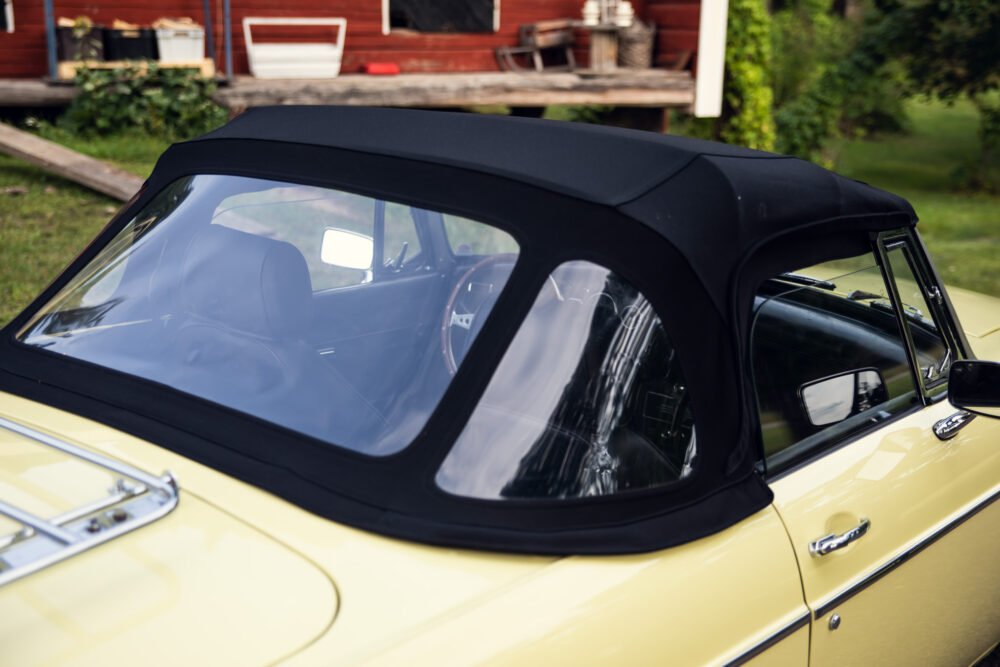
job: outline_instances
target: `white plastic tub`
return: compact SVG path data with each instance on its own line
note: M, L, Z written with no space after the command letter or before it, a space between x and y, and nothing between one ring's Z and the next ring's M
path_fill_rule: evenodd
M276 18L244 17L243 22L244 34L250 71L253 76L259 78L334 78L340 74L347 24L346 19L341 17L319 18ZM252 27L257 25L272 26L330 26L336 30L336 37L330 43L315 43L279 42L265 43L253 42Z
M182 29L158 28L156 32L160 63L188 63L199 62L205 58L205 40L204 29L191 27Z

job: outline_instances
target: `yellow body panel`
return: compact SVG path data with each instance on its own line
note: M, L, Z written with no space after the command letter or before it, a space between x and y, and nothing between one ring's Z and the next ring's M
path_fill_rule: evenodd
M153 656L157 664L202 664L207 647L223 647L213 665L266 664L290 655L322 634L334 620L337 608L336 589L326 572L273 538L185 490L176 509L164 518L102 546L2 587L0 596L0 665L23 667L34 665L122 665L136 662L138 656ZM48 516L99 498L112 481L110 474L4 431L0 435L0 494L25 508ZM0 414L27 422L23 401L1 401ZM100 435L100 427L73 432Z
M818 609L880 568L918 546L1000 490L1000 421L979 417L948 442L942 442L931 433L934 422L956 412L943 401L832 452L774 482L775 503L790 534L800 564L806 597L812 609ZM812 664L948 665L969 664L1000 636L1000 575L994 564L1000 561L1000 503L994 503L920 552L846 602L836 606L813 626ZM858 524L862 516L871 520L869 533L850 546L822 557L812 557L807 549L810 541L831 533L842 533ZM842 625L836 632L826 628L830 615L840 614Z
M565 558L514 585L417 626L372 642L371 615L350 617L346 605L342 618L325 637L289 661L290 666L326 665L332 656L338 664L394 665L407 664L450 665L719 665L736 656L805 613L795 564L776 513L768 508L735 527L699 541L657 553L633 556ZM345 599L368 594L371 584L358 572L347 572L340 576ZM806 658L806 644L792 639L780 655L795 655L791 664L803 664Z
M643 664L714 665L743 653L806 613L794 558L776 512L770 507L736 526L700 541L652 554L615 557L544 558L435 548L381 537L333 523L181 456L83 418L12 396L0 393L0 414L66 437L144 469L173 471L183 491L178 509L159 522L0 590L0 617L19 616L24 624L0 629L4 656L18 656L17 665L119 664L107 657L147 652L154 632L162 642L180 642L176 651L198 649L200 664L268 664L277 656L262 650L251 660L249 648L268 640L289 647L309 644L286 663L292 665L371 664L552 664L571 655L574 664ZM755 658L761 664L804 664L807 646L802 630ZM118 618L118 624L73 627L72 641L60 639L60 651L48 652L64 631L57 621L70 611L81 616ZM166 580L181 590L201 591L207 608L197 614L175 599L156 595ZM137 549L158 556L128 569L128 582L119 581L119 564ZM54 613L50 620L22 613L24 595ZM301 556L293 558L288 550L266 556L275 539ZM179 664L169 650L149 664ZM242 533L243 540L212 539L225 531ZM276 617L265 632L256 621L271 613ZM336 623L330 623L336 605L331 580L336 583L339 600ZM223 627L241 635L236 644L224 638ZM143 600L158 610L141 614Z

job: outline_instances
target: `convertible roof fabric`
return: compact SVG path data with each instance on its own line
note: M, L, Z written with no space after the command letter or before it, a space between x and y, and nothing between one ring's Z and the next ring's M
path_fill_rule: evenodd
M145 188L52 286L6 328L0 347L0 388L101 420L277 494L325 517L373 531L434 544L531 553L626 553L663 548L714 533L766 507L772 494L754 467L762 457L746 354L753 295L760 283L776 274L869 249L871 233L914 225L915 214L905 200L797 159L714 143L597 126L466 114L365 108L283 107L254 109L200 139L171 147L160 159ZM160 385L17 343L15 333L166 186L184 176L207 173L230 174L327 186L490 222L515 235L523 253L490 317L427 425L407 449L376 461ZM661 317L687 379L698 438L698 463L693 476L673 486L592 498L537 501L487 501L451 496L434 486L435 473L468 419L540 288L556 265L573 259L589 259L617 272L645 294Z
M752 248L780 235L827 221L888 216L903 224L916 222L916 214L905 199L847 178L800 159L702 140L602 126L465 113L350 107L289 106L253 108L198 141L227 139L260 140L328 147L444 165L509 179L596 204L614 207L661 233L688 256L720 306L735 262Z

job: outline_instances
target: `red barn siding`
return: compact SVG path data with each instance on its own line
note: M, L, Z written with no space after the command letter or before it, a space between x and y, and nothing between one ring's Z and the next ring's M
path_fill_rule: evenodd
M241 20L246 16L289 17L345 17L348 23L343 68L343 72L358 72L366 62L389 61L398 63L404 71L473 71L498 69L492 51L497 46L516 43L518 27L522 24L548 19L578 17L582 0L501 0L501 23L499 32L490 34L426 34L397 31L389 35L382 35L381 0L289 0L276 9L273 0L235 0L232 7L233 45L234 66L237 73L248 72ZM0 77L38 77L47 74L43 12L41 0L14 0L15 33L0 33ZM96 23L109 24L116 18L134 23L147 24L162 16L189 16L200 22L202 18L202 0L168 0L157 3L144 3L139 0L56 0L56 17L90 16ZM665 53L696 49L699 0L633 0L640 14L655 22L658 28L658 51ZM255 30L255 37L267 41L293 38L307 40L321 39L321 34L311 30L293 33L285 29ZM213 0L217 64L223 64L221 13L221 0ZM580 63L586 65L586 37L582 34L576 54Z
M698 44L698 34L700 22L700 0L646 0L644 15L657 26L656 52L661 59L666 57L672 59L681 51L690 51L696 55ZM692 58L692 63L696 62L696 58Z

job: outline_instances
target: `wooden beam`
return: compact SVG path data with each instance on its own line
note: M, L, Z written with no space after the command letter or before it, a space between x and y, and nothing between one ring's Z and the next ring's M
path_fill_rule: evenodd
M131 66L136 68L139 73L146 73L151 62L162 69L184 69L197 70L203 78L212 78L215 74L215 68L213 59L207 58L189 62L166 63L146 60L138 61L62 61L58 63L57 74L59 80L70 82L74 80L78 71L83 68L92 69L116 69Z
M0 152L4 153L32 164L52 173L122 201L130 199L141 187L143 179L100 160L95 159L0 122Z
M489 72L434 74L407 74L396 76L345 75L329 80L263 80L241 77L228 86L219 88L214 97L217 102L234 110L257 106L280 104L320 104L419 107L460 107L484 105L503 105L519 107L545 106L555 104L600 104L620 106L686 107L693 103L694 83L690 73L661 70L632 70L620 69L613 73L569 72L554 73L516 72Z
M9 107L38 107L67 106L77 94L76 86L66 85L50 85L39 79L0 79L0 106Z

